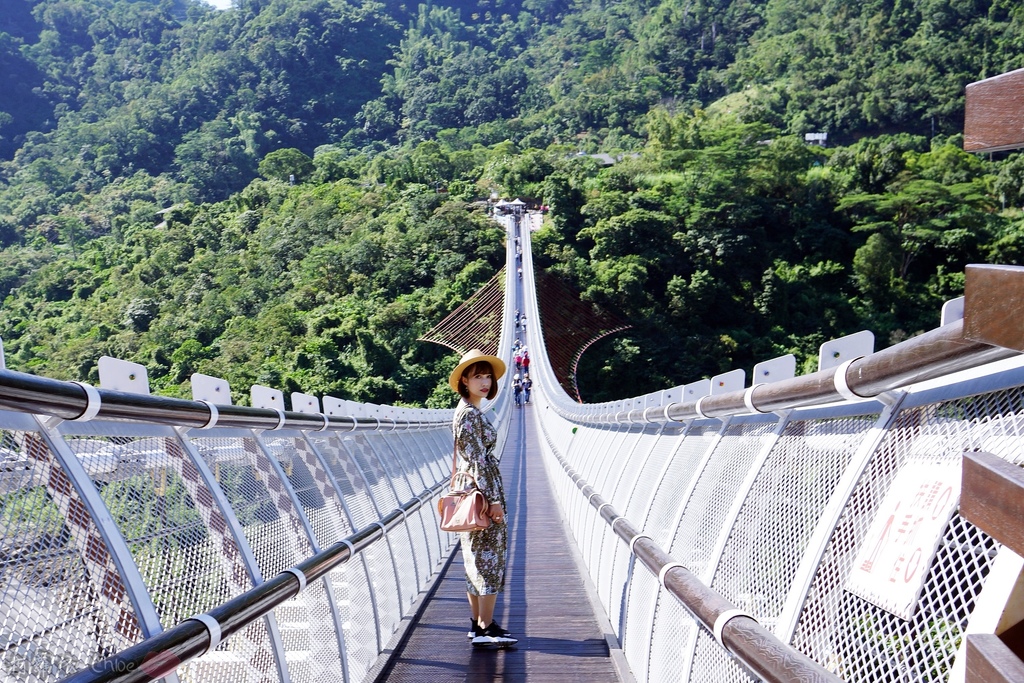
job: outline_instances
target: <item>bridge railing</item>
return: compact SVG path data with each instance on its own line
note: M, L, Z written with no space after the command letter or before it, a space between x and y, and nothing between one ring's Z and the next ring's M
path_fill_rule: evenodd
M447 486L452 458L451 411L388 407L324 398L324 408L283 410L280 392L264 407L243 407L216 400L186 400L66 382L5 370L0 350L0 624L0 669L3 681L195 681L206 683L249 681L364 681L384 663L389 643L450 554L456 537L438 529L436 502ZM504 392L489 406L502 444L507 434L512 392ZM510 357L512 307L506 304L498 353ZM510 268L506 289L511 297L515 278ZM226 382L207 378L227 394Z
M932 681L963 680L966 633L994 633L1021 575L1022 559L957 514L963 452L986 451L1014 464L1024 464L1024 362L1018 352L969 338L964 325L978 329L976 322L958 321L887 350L852 359L812 375L689 399L676 387L670 400L650 402L650 396L598 405L577 405L561 390L543 356L534 360L538 416L547 464L575 539L636 679L649 681L768 680ZM1020 330L989 292L992 316L1019 338ZM542 347L543 329L531 329L531 348ZM526 308L536 320L534 296L528 287Z
M360 681L451 548L452 539L438 531L434 503L447 477L451 447L450 417L443 411L411 410L389 419L295 413L123 394L0 370L0 406L44 412L49 416L0 409L0 453L4 465L0 483L0 538L4 555L2 618L7 636L0 663L9 680L52 681L80 670L85 680L122 680L166 674L168 680L315 680L327 674L333 680ZM148 647L145 658L103 661L109 656L182 623L193 638L192 651ZM251 612L260 588L279 605L263 617L239 623L226 601ZM311 563L307 560L329 550L333 564ZM208 649L212 652L190 663L185 660ZM216 411L218 424L207 427Z

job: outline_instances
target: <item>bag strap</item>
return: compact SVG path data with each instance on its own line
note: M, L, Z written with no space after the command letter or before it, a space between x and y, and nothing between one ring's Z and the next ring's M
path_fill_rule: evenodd
M454 491L455 481L456 468L457 456L457 437L455 434L456 429L453 425L453 458L452 471L449 484L449 489Z
M452 472L449 484L449 490L454 492L455 488L456 467L457 457L457 436L454 435L455 429L453 425L453 457ZM474 489L478 491L480 490L475 477L470 472L463 473L472 480ZM485 495L484 497L485 501L487 500ZM479 492L483 495L482 491Z

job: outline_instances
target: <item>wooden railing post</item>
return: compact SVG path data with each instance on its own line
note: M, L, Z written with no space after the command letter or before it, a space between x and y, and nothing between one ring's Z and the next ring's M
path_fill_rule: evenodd
M963 460L960 515L1019 555L1024 554L1024 528L1021 524L1024 519L1024 469L997 456L980 451L964 453ZM1019 656L1019 625L1004 632L1002 636L994 634L967 634L966 675L967 683L990 683L1024 681L1024 665ZM1018 648L1016 653L1011 645Z
M966 94L964 134L964 150L971 152L993 152L1024 148L1024 68L966 85Z

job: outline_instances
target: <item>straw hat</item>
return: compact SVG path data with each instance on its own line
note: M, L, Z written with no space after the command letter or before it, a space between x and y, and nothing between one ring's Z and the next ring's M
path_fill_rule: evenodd
M490 363L494 373L494 378L495 382L503 376L506 370L506 364L499 358L492 355L488 355L477 349L472 349L462 356L459 363L450 375L449 382L450 387L457 393L459 393L459 382L464 370L474 363L484 361Z

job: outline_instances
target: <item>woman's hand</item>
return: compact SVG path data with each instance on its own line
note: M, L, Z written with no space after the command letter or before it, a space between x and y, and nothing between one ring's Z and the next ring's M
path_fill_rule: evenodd
M501 505L498 503L493 503L489 505L488 515L494 522L499 523L503 522L504 518L504 512Z

